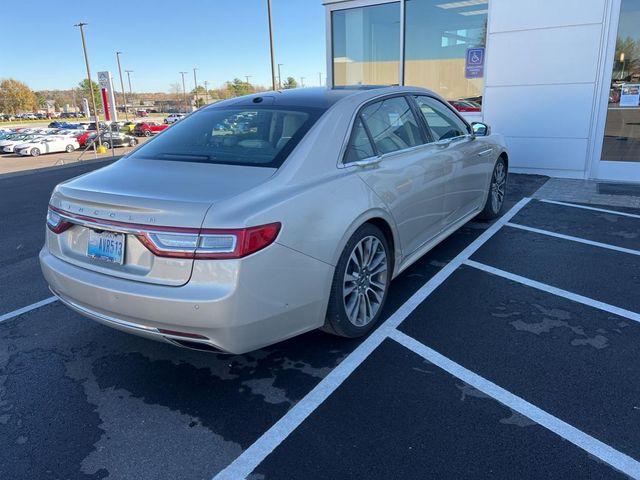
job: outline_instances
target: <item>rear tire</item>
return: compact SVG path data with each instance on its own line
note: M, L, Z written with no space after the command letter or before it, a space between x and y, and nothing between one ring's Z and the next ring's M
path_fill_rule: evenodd
M372 224L364 224L352 236L347 243L335 269L325 324L322 328L325 332L345 337L353 338L365 335L373 329L379 321L388 292L392 271L392 253L387 240L382 231Z
M109 142L103 142L102 144L106 149L110 149L111 147Z
M137 140L133 139L131 139L129 145L131 147L135 147L137 144L138 143Z
M144 136L147 137L151 136L151 131L147 130L145 131L144 132Z
M67 145L65 151L66 149L66 152L70 153L74 151L75 149L76 148L72 145Z
M504 199L506 192L508 172L505 159L501 155L498 159L494 167L492 175L486 202L482 211L478 216L479 219L484 220L489 220L497 218L500 214L504 205Z

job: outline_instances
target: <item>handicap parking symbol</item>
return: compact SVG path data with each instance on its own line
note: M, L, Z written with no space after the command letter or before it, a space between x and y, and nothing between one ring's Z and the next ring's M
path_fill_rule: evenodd
M465 64L465 78L479 78L483 77L484 71L484 67L485 47L473 47L467 49L466 53Z

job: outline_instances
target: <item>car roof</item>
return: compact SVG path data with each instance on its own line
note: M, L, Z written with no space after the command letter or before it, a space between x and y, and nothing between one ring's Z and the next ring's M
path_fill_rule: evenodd
M358 85L354 86L332 88L318 87L302 88L262 92L239 97L215 103L204 108L216 108L229 106L252 105L273 105L297 107L312 107L326 109L344 98L358 95L364 101L384 94L418 92L432 93L425 89L418 87L393 86Z

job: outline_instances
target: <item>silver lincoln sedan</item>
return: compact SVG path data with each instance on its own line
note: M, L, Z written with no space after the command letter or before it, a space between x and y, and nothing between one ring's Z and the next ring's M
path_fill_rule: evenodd
M392 279L457 229L476 216L490 220L502 210L507 178L508 158L503 138L481 123L470 125L444 100L429 90L405 87L345 89L303 89L260 93L216 103L193 113L115 163L56 186L48 210L46 243L40 254L41 267L53 293L66 305L90 318L120 330L190 348L241 354L317 328L349 338L364 335L378 323Z

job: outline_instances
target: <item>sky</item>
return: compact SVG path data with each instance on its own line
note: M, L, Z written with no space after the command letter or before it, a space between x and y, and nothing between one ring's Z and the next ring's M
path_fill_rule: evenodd
M0 49L0 78L13 78L25 82L32 90L69 89L87 77L79 29L73 26L81 21L88 23L85 29L92 79L97 82L97 71L111 70L116 89L120 89L115 52L120 50L125 86L127 81L124 70L131 70L133 92L169 91L172 83L181 82L180 71L186 71L185 80L187 90L193 89L193 67L199 68L196 72L199 86L207 79L210 88L215 88L236 77L244 81L247 74L252 84L271 86L267 9L267 0L154 0L143 2L115 0L104 2L97 0L22 0L3 3L2 18L29 20L3 22ZM305 86L318 86L320 71L324 83L326 70L325 43L325 15L321 0L272 0L275 56L283 77L294 76L299 83L303 76Z

